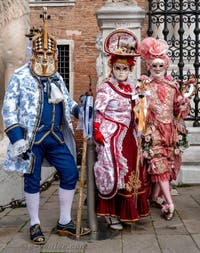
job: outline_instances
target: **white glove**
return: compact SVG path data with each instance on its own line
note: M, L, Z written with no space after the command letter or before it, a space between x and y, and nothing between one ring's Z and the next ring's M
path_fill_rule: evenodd
M13 144L12 143L11 156L13 158L19 157L22 154L26 152L28 150L29 146L27 141L23 139L21 139L17 141Z

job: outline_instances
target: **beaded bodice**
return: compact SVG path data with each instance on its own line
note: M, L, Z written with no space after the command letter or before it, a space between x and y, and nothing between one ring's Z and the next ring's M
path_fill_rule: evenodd
M154 104L155 108L159 108L158 113L157 111L156 116L157 120L163 123L169 123L173 120L174 116L174 99L171 98L174 98L175 90L170 84L164 81L162 85L164 86L162 87L165 91L165 97L164 101L161 101L160 97L159 99L159 90L161 86L156 83L156 82L153 81L148 84L147 89L149 90L154 101Z

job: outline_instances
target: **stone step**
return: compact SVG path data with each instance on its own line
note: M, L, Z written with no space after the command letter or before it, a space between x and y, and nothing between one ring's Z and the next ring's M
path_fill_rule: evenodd
M178 185L185 184L200 184L200 128L198 127L187 127L188 131L188 136L189 146L184 152L182 158L182 165L176 181L172 182L175 184L180 184Z
M187 164L191 163L192 164L200 164L200 146L193 146L191 145L190 147L185 150L184 150L182 158L182 162L183 164Z

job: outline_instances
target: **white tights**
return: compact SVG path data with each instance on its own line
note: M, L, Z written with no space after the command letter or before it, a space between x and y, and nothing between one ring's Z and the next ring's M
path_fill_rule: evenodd
M59 223L64 225L70 222L71 220L71 211L74 194L75 190L66 190L59 187L58 191L59 195L60 212ZM32 226L36 224L40 224L39 213L40 193L32 193L34 194L29 193L25 192L24 191L26 204L30 219L30 225Z

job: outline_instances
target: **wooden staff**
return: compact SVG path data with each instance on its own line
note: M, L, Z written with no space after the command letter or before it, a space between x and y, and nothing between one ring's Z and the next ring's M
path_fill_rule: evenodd
M83 199L84 181L86 169L86 158L87 144L88 138L86 137L84 138L83 139L83 145L82 160L81 164L80 177L79 182L80 180L79 191L78 207L77 214L76 232L76 238L78 239L80 238L81 222L82 213Z
M86 113L89 114L89 111L86 111L86 108L85 109L83 119L83 145L82 158L80 174L79 183L80 181L79 192L78 207L77 214L76 233L76 238L79 239L81 234L81 220L82 216L83 198L84 182L86 171L86 159L87 149L87 145L89 138L89 131L88 126L86 131L85 124L87 124L86 119ZM87 98L90 96L93 96L91 87L92 83L91 81L91 77L89 76L90 81L89 86L89 91L85 93L86 98L85 99L86 106L87 108L87 102L88 102ZM87 115L88 117L90 116L88 115Z
M143 80L142 83L140 87L139 102L139 112L137 112L137 108L135 108L134 109L135 114L138 119L138 129L137 129L139 134L138 139L137 157L136 162L136 177L134 193L135 193L135 202L137 206L137 194L138 190L141 186L141 182L139 178L140 176L140 163L142 148L142 139L141 135L145 132L145 123L146 119L144 111L145 104L144 89L145 82ZM137 105L135 106L137 107Z

